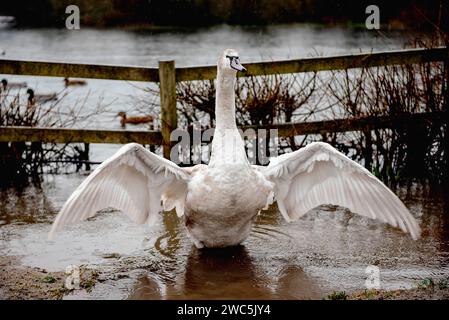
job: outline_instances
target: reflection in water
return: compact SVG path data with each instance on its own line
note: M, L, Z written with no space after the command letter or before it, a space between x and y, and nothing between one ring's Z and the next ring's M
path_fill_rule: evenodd
M154 246L157 251L167 258L174 259L177 251L180 247L180 224L176 214L173 211L169 214L162 214L163 223L164 227L165 225L166 232L161 236L156 239Z
M0 194L0 226L12 223L13 222L30 223L49 222L49 213L53 213L56 211L53 206L52 202L48 199L46 194L39 185L31 185L30 186L17 188L11 187L1 189Z
M0 190L0 226L12 223L30 223L51 222L59 209L70 194L75 188L86 177L79 173L71 175L45 175L40 183L27 184L23 186L14 186L2 187Z
M310 299L323 297L323 293L318 286L299 266L287 265L282 269L281 275L274 286L267 275L261 275L244 245L223 249L198 249L192 245L187 261L184 274L182 274L173 282L163 283L153 275L147 275L140 278L134 292L130 295L128 299Z

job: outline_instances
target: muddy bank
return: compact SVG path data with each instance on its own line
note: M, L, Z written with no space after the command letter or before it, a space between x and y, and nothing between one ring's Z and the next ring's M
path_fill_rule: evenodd
M67 289L65 283L68 276L63 272L50 272L42 268L21 266L18 262L19 258L13 257L0 257L0 299L5 300L57 300L74 291ZM94 269L81 268L80 280L80 289L89 292L96 283L97 273Z
M349 295L349 299L354 300L445 300L449 299L449 288L439 289L440 288L429 289L413 288L415 289L404 290L382 291L377 291L373 292L369 291Z
M447 284L438 286L439 285L424 287L419 283L416 288L409 289L393 290L389 291L381 290L366 290L353 293L348 295L343 292L334 292L328 295L326 299L333 300L445 300L449 299L449 288Z
M18 258L8 257L0 257L0 298L3 299L60 299L63 297L65 289L64 286L65 276L64 272L49 272L44 269L20 266L17 262Z
M63 272L50 272L41 268L20 266L16 257L0 257L0 300L48 300L71 299L84 299L97 298L92 292L94 289L102 291L109 287L115 287L125 279L129 282L142 282L142 275L151 270L151 263L141 264L136 270L125 270L134 263L130 260L123 261L120 266L116 266L112 269L105 268L104 272L99 273L95 267L81 266L80 283L80 288L76 290L67 289L65 283L68 275ZM354 292L349 294L344 291L334 291L322 297L315 297L311 299L319 300L323 299L330 300L443 300L449 299L449 286L447 280L434 281L433 279L426 279L418 283L415 288L396 290L367 290ZM148 298L148 282L146 289L147 296L143 296L138 290L120 298L133 299ZM119 258L112 254L107 258L116 259Z

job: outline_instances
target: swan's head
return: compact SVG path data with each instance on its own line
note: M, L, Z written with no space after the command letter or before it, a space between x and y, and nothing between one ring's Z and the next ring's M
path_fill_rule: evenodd
M237 51L233 49L225 49L217 64L218 66L218 70L222 72L227 72L235 74L238 72L236 71L246 72L246 68L241 65L239 60L239 56Z

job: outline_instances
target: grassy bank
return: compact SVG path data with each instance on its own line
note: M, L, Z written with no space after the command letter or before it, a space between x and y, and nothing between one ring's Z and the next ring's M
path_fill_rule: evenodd
M335 291L329 294L326 298L328 300L444 300L449 299L449 280L445 279L435 280L431 278L427 278L416 284L414 288L409 289L389 290L377 290L375 289L359 291L349 294L344 291Z

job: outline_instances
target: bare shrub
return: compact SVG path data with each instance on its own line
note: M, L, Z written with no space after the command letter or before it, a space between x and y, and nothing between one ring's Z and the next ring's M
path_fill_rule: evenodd
M32 142L0 142L0 180L3 186L13 181L26 183L30 180L39 181L40 175L45 170L51 172L57 171L61 164L76 162L76 170L80 169L80 162L87 160L88 144L63 144ZM18 126L64 128L78 126L82 124L86 125L91 117L107 111L101 100L93 110L87 110L86 106L87 96L80 102L72 104L63 103L67 93L63 91L58 94L59 100L43 102L31 102L20 92L15 93L5 92L0 93L0 126Z
M399 119L405 115L428 112L442 112L447 102L447 84L443 63L423 63L425 64L378 67L352 71L346 70L333 72L333 77L326 87L326 95L334 97L342 118L372 117L387 116ZM441 180L443 161L444 131L442 126L436 126L431 123L401 122L395 128L387 129L379 129L347 133L343 135L345 144L355 149L358 160L363 160L365 166L386 181L395 181L402 177L430 178L436 180Z

